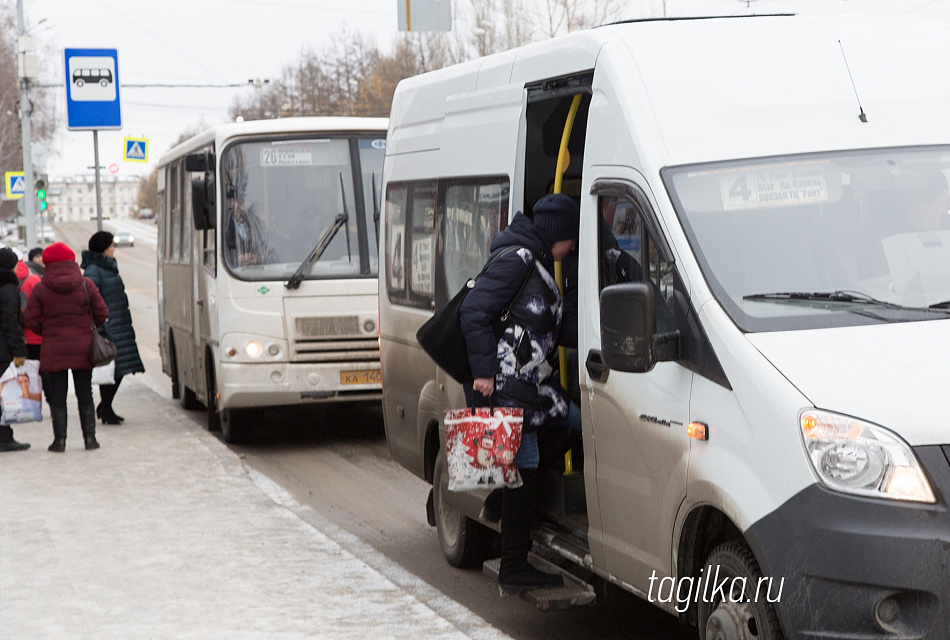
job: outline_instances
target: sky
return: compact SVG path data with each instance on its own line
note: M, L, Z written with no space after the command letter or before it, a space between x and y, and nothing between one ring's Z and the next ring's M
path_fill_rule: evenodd
M117 168L117 177L146 176L181 133L227 121L227 112L234 100L257 90L248 79L279 79L282 68L296 62L305 50L321 51L341 29L370 35L382 51L388 51L397 32L397 8L402 0L23 0L26 28L36 38L40 62L40 83L57 86L35 90L52 92L60 129L50 146L45 168L52 178L91 174L94 161L93 134L88 131L66 131L63 48L118 49L122 130L99 132L100 166ZM950 0L624 0L624 18L761 13L831 14L887 13L950 21ZM123 161L124 138L148 139L148 163ZM135 84L240 85L202 88L135 88Z

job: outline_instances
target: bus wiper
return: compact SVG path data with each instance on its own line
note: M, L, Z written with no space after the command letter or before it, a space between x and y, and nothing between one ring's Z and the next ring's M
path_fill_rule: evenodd
M743 296L743 300L793 300L838 302L856 304L864 304L894 308L907 308L899 304L883 301L866 294L856 291L837 290L833 291L803 292L782 292L751 294Z
M345 212L336 216L334 222L321 235L319 242L308 255L290 278L285 284L286 288L291 289L297 289L303 280L311 271L314 265L321 257L337 233L348 221L348 216Z

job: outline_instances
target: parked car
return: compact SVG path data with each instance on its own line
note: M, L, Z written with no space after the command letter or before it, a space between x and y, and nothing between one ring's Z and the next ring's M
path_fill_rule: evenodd
M117 231L114 235L114 241L116 246L127 246L131 247L134 246L134 236L131 232L125 231Z

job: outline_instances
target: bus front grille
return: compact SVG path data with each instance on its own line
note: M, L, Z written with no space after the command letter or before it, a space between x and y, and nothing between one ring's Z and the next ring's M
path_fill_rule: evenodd
M317 340L297 339L293 345L293 361L298 362L344 363L351 362L379 362L380 356L378 339L374 338L339 340Z

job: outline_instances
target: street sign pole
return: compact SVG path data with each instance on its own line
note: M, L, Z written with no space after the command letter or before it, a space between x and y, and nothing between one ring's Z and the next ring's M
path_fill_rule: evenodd
M93 130L94 148L95 172L95 182L97 213L97 230L102 232L102 209L101 198L100 175L100 170L98 144L98 130Z
M30 79L22 76L19 80L20 87L21 140L25 186L24 203L26 235L26 249L36 246L36 239L35 198L29 196L33 188L34 178L31 153L31 113L29 95ZM23 12L23 0L17 0L17 12L18 34L23 37L25 31ZM18 50L25 39L21 37L18 41Z

